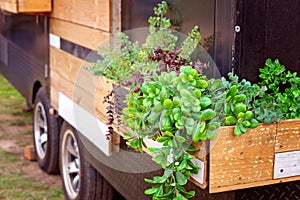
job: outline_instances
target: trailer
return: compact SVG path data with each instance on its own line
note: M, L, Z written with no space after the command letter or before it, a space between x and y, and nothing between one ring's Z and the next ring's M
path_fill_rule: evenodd
M60 173L66 199L90 200L95 199L123 199L138 200L151 198L143 193L148 186L143 179L161 172L149 155L133 153L125 149L124 141L119 134L115 134L108 141L106 136L107 132L105 105L101 102L112 86L99 77L95 77L81 67L85 59L102 43L119 32L147 26L147 18L153 14L153 7L161 1L155 0L51 0L0 0L0 71L26 99L29 107L33 109L33 137L39 167L47 173ZM221 74L225 75L231 71L248 80L258 81L258 68L262 67L267 57L278 58L290 70L300 72L300 41L297 34L300 29L300 2L296 0L285 1L281 0L239 0L176 0L168 2L171 8L170 16L175 29L185 34L198 24L205 43L204 46L216 64ZM218 177L217 168L212 169L212 163L218 152L198 160L201 165L201 174L192 182L188 183L188 187L196 191L195 199L300 199L300 174L275 180L270 169L271 178L262 175L258 180L249 175L249 181L237 180L224 185L213 184L214 180L227 177ZM270 155L267 159L273 160L274 152ZM300 147L296 145L293 151L299 151Z

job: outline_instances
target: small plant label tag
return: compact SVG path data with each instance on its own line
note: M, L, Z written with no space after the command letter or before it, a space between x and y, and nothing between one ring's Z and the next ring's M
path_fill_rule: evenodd
M199 174L192 174L191 177L195 180L201 184L204 184L205 168L205 163L202 161L196 158L195 157L192 161L194 164L200 167L198 173Z
M275 154L274 167L274 179L291 177L294 176L299 176L300 174L300 151L293 151L289 152L277 153Z

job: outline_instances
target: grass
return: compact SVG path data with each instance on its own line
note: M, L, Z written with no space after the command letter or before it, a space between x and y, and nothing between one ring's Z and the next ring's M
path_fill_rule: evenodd
M21 94L16 91L14 87L12 87L10 83L1 75L0 76L0 113L9 114L11 114L17 111L22 109L22 107L25 107L25 100L21 95Z
M30 128L29 130L25 130L21 132L20 131L20 136L24 136L28 135L32 136L32 131ZM1 135L0 134L0 136L1 136Z
M0 162L3 163L3 162L6 163L14 162L18 159L16 159L16 155L14 155L14 154L10 152L2 151L0 149Z
M31 122L28 121L23 119L18 119L14 120L7 120L9 123L9 125L14 126L22 126L31 125Z
M42 180L38 182L33 179L25 177L21 167L31 164L30 162L20 158L23 156L23 152L11 152L5 151L0 149L0 199L7 200L60 200L64 198L62 189L42 183ZM2 117L0 121L0 140L9 140L13 139L19 147L32 143L32 122L32 118L31 113L22 112L22 108L24 108L26 104L25 100L0 73L0 114ZM13 130L17 130L13 134Z
M19 174L18 173L14 174L1 176L0 181L0 199L7 199L21 200L28 199L32 200L37 199L35 200L45 199L58 200L62 199L62 197L63 193L61 189L56 189L50 188L47 186L39 184L32 182L29 178L25 178Z

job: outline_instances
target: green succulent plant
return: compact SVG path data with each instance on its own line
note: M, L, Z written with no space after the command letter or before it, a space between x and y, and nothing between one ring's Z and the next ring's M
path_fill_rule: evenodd
M156 141L162 144L163 148L150 148L149 151L157 154L153 159L156 163L160 164L165 171L163 176L154 178L153 180L147 179L145 180L155 185L144 193L148 194L153 194L155 198L160 198L173 199L180 196L188 198L193 196L195 192L187 192L182 186L186 184L191 175L198 172L198 167L194 165L190 160L195 157L187 153L193 150L197 150L190 144L208 139L213 139L217 136L215 131L222 123L213 121L217 113L210 108L212 102L207 88L208 84L206 77L200 74L190 66L181 66L179 75L175 72L163 72L159 75L153 75L153 81L144 83L139 91L131 91L127 96L127 103L128 107L123 109L124 114L123 119L125 125L131 128L132 132L126 134L130 138L127 142L128 145L140 151L144 148L147 148L143 140L145 137ZM172 162L167 163L167 158L172 152Z
M153 199L188 199L195 195L195 191L187 191L184 187L192 174L197 174L199 167L192 162L193 156L190 152L199 151L191 143L217 138L216 130L221 126L234 126L234 135L241 135L246 133L248 129L257 127L260 122L269 123L287 118L299 117L300 109L298 103L300 99L300 80L295 73L287 72L284 66L280 65L279 60L267 60L264 68L260 69L261 83L253 84L246 80L239 80L238 76L231 73L228 74L228 81L223 77L219 79L209 79L201 73L201 69L192 62L190 57L201 40L201 34L196 26L182 43L180 47L177 47L178 37L168 30L171 24L169 19L165 18L168 7L167 3L163 1L154 10L155 16L149 18L149 32L143 45L130 41L128 36L123 33L119 33L119 42L114 49L102 49L99 54L104 58L96 63L92 69L93 74L104 76L120 86L127 87L126 106L121 114L124 124L132 130L124 134L128 145L138 151L143 152L145 148L155 154L153 161L161 165L164 170L163 175L144 179L153 186L146 190L144 194L151 195ZM113 112L115 94L112 90L104 101L110 104L108 112L109 125L113 124L114 117ZM145 138L153 140L161 144L161 148L148 148L144 142ZM279 87L288 85L283 91ZM133 77L129 82L128 77Z

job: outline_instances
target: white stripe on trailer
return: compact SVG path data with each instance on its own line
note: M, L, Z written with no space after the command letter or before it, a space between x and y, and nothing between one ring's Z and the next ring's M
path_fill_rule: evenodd
M58 36L54 34L50 33L49 35L49 39L50 45L59 49L61 48L61 38Z
M108 129L108 127L94 116L73 101L65 95L59 91L58 100L58 114L71 125L87 138L106 155L109 156L111 155L111 145L109 140L107 140L106 136Z

